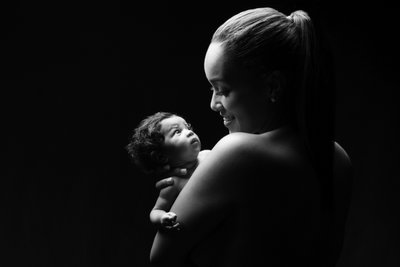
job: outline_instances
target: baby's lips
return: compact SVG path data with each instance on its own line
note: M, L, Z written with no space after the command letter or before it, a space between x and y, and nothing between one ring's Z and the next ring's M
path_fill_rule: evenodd
M190 142L192 144L197 143L195 142L200 143L200 140L197 138L195 137L194 136Z

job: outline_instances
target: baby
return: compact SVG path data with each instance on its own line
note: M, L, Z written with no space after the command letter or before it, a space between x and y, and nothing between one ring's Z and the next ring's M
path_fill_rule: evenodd
M154 207L150 213L150 219L152 223L162 228L179 230L179 224L177 221L177 215L172 212L168 212L180 192L197 166L210 150L201 150L201 143L199 138L192 130L191 126L181 117L175 114L166 112L158 112L141 121L133 134L127 147L128 152L136 165L145 173L152 173L166 165L169 165L171 169L176 168L184 168L188 171L184 177L173 177L174 181L173 185L167 187L162 189L156 202Z

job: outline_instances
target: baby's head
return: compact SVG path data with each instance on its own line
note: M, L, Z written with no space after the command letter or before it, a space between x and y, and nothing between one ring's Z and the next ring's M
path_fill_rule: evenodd
M160 168L167 164L173 167L183 166L186 164L196 161L201 148L201 144L199 138L192 130L190 125L181 117L175 114L166 112L158 112L141 121L135 130L126 148L130 156L138 167L147 173Z

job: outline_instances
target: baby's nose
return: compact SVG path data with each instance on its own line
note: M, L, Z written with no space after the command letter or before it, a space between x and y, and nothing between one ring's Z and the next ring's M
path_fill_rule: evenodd
M192 130L191 130L187 130L187 137L189 137L195 134L194 133Z

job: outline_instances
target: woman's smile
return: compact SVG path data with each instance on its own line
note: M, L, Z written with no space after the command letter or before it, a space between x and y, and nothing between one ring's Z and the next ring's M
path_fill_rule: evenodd
M226 127L227 127L233 122L234 118L234 116L227 115L225 114L221 114L221 115L223 118L223 122Z
M210 108L222 116L224 126L227 127L230 133L239 132L246 132L251 133L264 131L262 129L269 117L267 95L268 89L260 75L253 74L250 69L245 67L225 52L225 48L223 44L219 43L211 43L205 56L204 68L206 76L212 87L212 95L210 103Z

